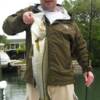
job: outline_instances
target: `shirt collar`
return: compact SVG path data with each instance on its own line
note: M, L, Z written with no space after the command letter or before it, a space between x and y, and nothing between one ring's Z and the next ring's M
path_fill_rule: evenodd
M38 9L43 12L44 12L45 16L46 16L50 23L51 24L52 24L57 20L70 20L72 18L70 16L65 8L61 6L57 6L57 9L53 12L48 11L44 10L43 9L40 4L38 7Z

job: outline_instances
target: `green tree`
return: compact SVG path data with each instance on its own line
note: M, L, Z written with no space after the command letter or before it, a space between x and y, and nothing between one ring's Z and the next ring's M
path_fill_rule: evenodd
M74 0L76 1L70 0L64 0L63 4L68 11L71 12L81 31L81 32L84 36L87 41L88 44L90 45L91 42L91 53L94 66L100 66L100 58L99 54L100 56L99 50L100 52L100 45L99 47L100 43L100 0ZM90 43L89 41L90 39Z
M24 54L24 58L25 60L26 50L25 44L20 44L20 47L16 49L16 51L18 55L23 54Z
M7 37L4 35L0 35L0 43L5 43L6 45L7 41Z

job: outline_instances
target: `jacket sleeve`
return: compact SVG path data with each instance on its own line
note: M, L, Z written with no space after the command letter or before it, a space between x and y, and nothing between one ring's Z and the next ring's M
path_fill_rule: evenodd
M90 66L89 65L89 54L88 56L89 52L88 54L87 44L82 35L80 32L80 31L77 25L76 24L74 25L75 27L76 32L75 37L75 55L79 63L82 67L83 71L83 73L88 71L92 71L92 67Z
M19 11L14 14L11 15L6 18L4 22L2 27L4 32L9 35L14 35L20 32L25 31L28 26L23 23L22 17L23 13L27 11L32 10L32 6L28 7Z

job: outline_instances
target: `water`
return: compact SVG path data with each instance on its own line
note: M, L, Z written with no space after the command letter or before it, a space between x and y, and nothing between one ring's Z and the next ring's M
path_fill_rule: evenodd
M25 86L22 84L14 83L16 84L10 83L8 83L7 91L6 92L6 96L7 100L25 100Z
M75 90L77 95L78 95L79 99L80 100L100 100L100 78L99 80L100 73L99 75L100 71L100 68L95 68L94 71L95 76L95 80L91 87L90 86L87 90L87 94L86 91L86 87L84 85L84 81L82 75L80 75L76 76ZM7 88L6 89L6 100L25 100L25 92L26 90L25 83L21 77L16 75L6 75L8 76L3 76L3 79L7 80L8 84Z
M25 97L26 86L25 88L25 83L22 79L22 78L17 75L11 74L9 75L3 76L3 80L4 78L7 82L7 87L5 91L5 96L6 100L25 100L26 96Z

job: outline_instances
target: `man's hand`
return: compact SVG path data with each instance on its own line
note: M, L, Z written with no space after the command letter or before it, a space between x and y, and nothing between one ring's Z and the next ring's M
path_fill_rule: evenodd
M27 11L29 12L25 12L22 17L23 21L25 24L30 25L34 22L34 17L32 16L34 16L32 11Z
M94 80L94 76L92 72L90 70L89 72L85 72L84 75L85 81L85 85L88 87L92 84Z

